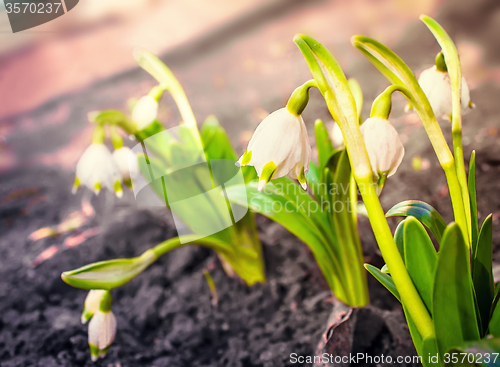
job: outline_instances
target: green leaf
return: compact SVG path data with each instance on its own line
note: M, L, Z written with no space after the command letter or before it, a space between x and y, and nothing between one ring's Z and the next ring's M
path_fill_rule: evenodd
M418 355L423 357L422 344L422 338L419 332L410 315L407 310L407 309L403 304L403 309L405 317L407 321L408 328L414 345Z
M458 224L452 223L447 228L443 236L439 253L436 270L433 294L432 311L439 351L442 355L451 348L462 344L466 341L479 340L479 331L477 322L469 263L469 251Z
M98 289L110 290L122 286L144 271L153 262L157 259L153 250L148 250L138 257L133 258L115 259L107 261L96 262L71 271L63 272L61 276L62 280L73 287L89 290Z
M394 283L390 275L383 273L377 268L369 264L364 264L365 269L373 276L389 291L401 302L400 296Z
M427 26L434 36L439 44L442 50L448 71L452 88L453 120L458 120L457 122L461 128L461 91L462 79L461 70L458 52L455 45L445 30L434 20L428 16L422 15L420 18L425 25ZM453 125L455 125L456 121L453 121Z
M362 118L361 113L363 105L363 95L361 87L359 83L356 79L352 78L347 79L347 83L355 100L357 113L359 122L361 123L362 122Z
M489 333L497 337L500 337L500 307L498 301L497 304L493 303L494 308L492 309L491 318L489 321L488 330Z
M330 238L325 237L322 230L318 227L318 221L317 215L309 216L306 211L309 205L317 205L316 201L311 198L307 199L303 196L296 200L290 200L285 196L286 186L279 188L270 183L260 193L257 188L257 183L254 181L246 185L246 196L239 186L227 187L226 192L229 200L244 206L265 216L280 224L309 246L327 282L332 290L339 299L346 303L345 278L341 270L341 265L338 261L339 256L334 247L330 245ZM327 223L327 218L318 220ZM316 204L308 204L313 202Z
M357 228L356 220L351 214L354 204L351 200L351 168L348 155L346 150L342 150L339 155L333 176L333 182L326 187L336 188L332 196L331 206L331 217L335 234L340 239L335 243L338 245L342 258L341 262L347 274L348 288L360 290L356 294L360 296L359 303L360 304L369 302L367 287L366 276L363 269L363 264L364 260ZM333 171L332 167L328 168Z
M432 337L428 337L423 340L422 345L422 363L424 367L436 367L443 366L443 360L438 357L437 359L437 363L433 363L436 361L432 357L438 356L438 349L437 342L436 338Z
M322 120L318 119L315 122L315 131L316 145L318 152L318 166L321 172L327 164L331 156L334 151L334 148L332 143L327 129L325 125Z
M317 196L317 192L320 181L320 174L318 165L315 162L311 161L309 165L309 170L307 174L306 172L306 177L308 184L308 185L311 189L314 195Z
M431 240L422 224L418 220L413 217L408 217L404 222L404 248L405 264L414 284L418 291L428 310L432 312L432 293L437 259L437 255Z
M442 236L446 228L446 223L440 214L430 205L424 202L416 200L408 200L399 203L394 206L386 213L386 217L401 216L412 216L417 219L429 229L439 243L441 242Z
M202 140L205 153L209 159L224 159L237 160L237 155L233 148L225 130L219 123L215 116L211 115L205 119L200 130Z
M405 219L398 224L394 234L394 239L402 259L405 261L404 240L404 225Z
M478 238L479 228L478 218L477 203L476 189L475 180L475 151L472 151L469 166L468 186L469 192L471 211L471 226L472 234L471 232L472 242L472 254L476 253L477 242Z
M492 272L492 215L490 214L485 220L480 231L477 249L473 262L473 281L480 315L482 320L483 330L486 330L488 325L490 314L491 306L494 296L494 284Z
M469 341L459 346L457 346L449 350L449 353L452 358L454 352L458 359L457 363L448 363L447 366L472 366L481 366L488 367L500 365L500 337L488 339L487 338L476 341Z

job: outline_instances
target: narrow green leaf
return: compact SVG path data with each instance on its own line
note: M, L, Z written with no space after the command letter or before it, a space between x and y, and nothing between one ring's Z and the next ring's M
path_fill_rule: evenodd
M423 340L422 345L422 363L424 367L438 367L443 366L443 359L438 357L436 362L436 356L438 356L438 349L437 342L436 338L432 337L428 337Z
M420 18L425 25L427 26L434 36L439 44L442 50L448 71L452 88L453 121L453 125L457 124L461 127L461 85L462 79L461 70L458 52L455 45L445 30L433 19L427 16L423 15Z
M237 160L237 155L233 148L225 130L219 123L215 116L208 116L205 120L200 130L203 145L206 156L210 159L224 159Z
M272 183L268 184L262 192L257 191L257 182L252 182L246 186L246 195L242 195L242 189L238 186L232 186L225 189L229 200L244 206L267 217L280 224L300 239L309 246L322 272L330 287L337 297L346 303L346 292L344 288L345 280L341 270L341 266L338 260L338 254L334 252L334 247L330 246L330 239L325 238L318 226L312 218L317 216L307 216L306 211L313 201L317 205L315 200L299 202L290 200L284 196L284 190L280 188L276 188Z
M458 224L452 223L447 228L443 236L439 253L436 270L433 294L432 311L439 351L442 355L451 348L462 344L466 341L479 340L479 331L477 323L469 261L469 251Z
M485 220L480 231L477 249L473 262L473 281L480 315L482 320L483 330L487 329L490 313L491 306L494 296L494 284L492 272L492 215L490 214Z
M430 205L424 202L416 200L408 200L399 203L394 206L386 213L386 217L401 216L412 216L417 219L429 229L439 243L441 242L442 236L446 228L446 223L440 214Z
M488 330L489 333L497 337L500 337L500 307L498 302L497 302L492 311L491 318L489 321Z
M408 328L410 332L411 337L418 355L422 356L423 355L422 346L422 338L419 332L410 315L407 310L407 309L403 304L403 309L407 322Z
M359 83L356 79L352 78L347 79L347 83L355 100L357 113L358 117L358 120L362 121L361 110L362 112L363 102L363 95L361 87Z
M479 230L478 216L477 205L476 186L475 181L475 151L472 151L470 160L469 165L468 186L469 192L471 210L471 214L472 244L472 254L475 254L476 252L477 243Z
M315 122L315 131L316 145L318 152L318 165L321 172L326 165L330 157L334 151L334 148L327 129L325 125L322 120L318 119Z
M399 293L390 275L383 273L377 268L369 264L364 264L365 269L373 276L390 292L401 302Z
M311 161L309 165L309 170L307 174L306 172L306 177L308 184L308 185L311 189L314 195L317 196L317 192L318 186L320 182L320 173L318 165L315 162Z
M404 221L406 220L402 220L398 225L395 231L394 235L394 239L402 259L405 261L404 242Z
M414 284L418 291L428 310L432 312L432 294L435 270L437 261L437 255L431 240L422 224L416 219L410 216L404 222L404 246L405 264Z

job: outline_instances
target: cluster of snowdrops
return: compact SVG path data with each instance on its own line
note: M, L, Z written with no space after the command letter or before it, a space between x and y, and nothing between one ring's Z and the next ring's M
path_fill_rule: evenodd
M352 42L391 83L373 102L369 119L363 120L361 114L363 99L359 84L353 79L347 79L332 54L316 40L304 35L295 36L294 41L304 56L313 77L293 92L286 106L270 114L256 129L245 152L238 158L224 130L214 117L209 117L199 129L184 92L170 70L155 56L141 49L135 52L136 61L159 82L149 94L132 103L130 114L110 110L91 113L88 118L96 125L93 140L77 164L74 190L83 185L98 193L104 187L122 196L122 183L132 188L145 175L152 182L152 171L160 172L162 177L200 161L200 146L209 167L219 160L232 160L232 168L227 168L220 179L210 173L185 170L172 180L182 183L184 191L191 183L197 192L204 192L227 182L227 176L234 176L233 170L243 170L244 181L225 186L225 194L196 207L199 216L220 211L217 200L236 214L238 205L252 209L237 217L242 219L218 233L206 232L198 217L169 200L164 181L151 189L192 232L163 242L135 258L101 261L62 274L63 281L88 291L81 322L89 322L89 343L92 360L105 356L114 339L117 325L112 312L111 290L127 283L165 253L186 245L207 246L216 252L228 276L240 278L249 285L265 281L261 247L254 219L256 211L281 224L309 246L331 290L339 300L352 307L364 307L369 301L365 268L401 302L415 347L420 356L439 355L437 360L423 359L423 365L444 365L444 355L451 350L466 351L473 350L483 357L487 353L498 351L500 342L500 308L492 274L492 221L489 215L479 227L475 188L475 157L473 152L466 173L462 142L462 114L472 106L467 85L462 75L456 47L442 27L431 18L422 15L421 19L433 34L441 47L433 66L423 71L417 80L412 71L395 53L375 40L360 36L353 37ZM390 121L392 93L398 91L408 99L408 109L418 114L446 176L454 214L454 222L447 224L434 208L419 200L406 200L384 213L379 199L386 180L396 172L404 157L404 145ZM302 113L307 106L311 87L319 89L335 122L331 132L320 119L314 123L318 161L311 162L311 146ZM357 224L359 194L386 264L381 270L363 262ZM158 104L164 93L169 93L177 105L183 120L176 136L167 132L158 119ZM300 203L333 203L340 200L349 204L341 211L330 209L333 205L314 213L306 213ZM448 119L454 147L448 146L437 118ZM132 150L124 145L123 133L136 139L149 152ZM404 216L393 235L386 216ZM265 203L291 204L295 210L277 211ZM350 189L334 193L328 189L333 183ZM153 144L151 138L161 133L163 138ZM114 149L112 154L106 145L108 138ZM204 226L216 225L206 219Z

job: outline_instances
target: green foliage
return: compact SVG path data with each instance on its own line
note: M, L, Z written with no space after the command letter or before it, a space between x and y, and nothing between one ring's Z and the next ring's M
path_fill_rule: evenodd
M327 129L322 121L318 120L315 125L316 139L318 151L318 165L311 162L310 169L306 176L308 184L314 196L303 190L290 178L273 179L262 192L258 192L256 181L246 185L246 196L242 192L241 187L231 187L227 189L229 199L242 205L248 205L250 209L268 217L283 226L309 246L321 270L331 289L340 300L349 305L359 307L366 305L368 301L367 283L363 265L363 261L356 220L352 213L355 209L355 203L352 199L352 177L350 163L345 150L335 151L330 140Z
M386 214L387 217L400 216L412 216L416 218L429 229L439 243L446 228L446 223L440 214L430 205L424 202L416 200L407 200L394 205Z
M429 311L432 310L432 302L433 284L437 259L437 255L433 245L424 227L415 217L410 217L404 221L404 230L403 234L404 242L404 254L405 262L408 272L420 295Z
M475 304L469 262L469 252L461 231L457 224L450 224L445 232L441 243L436 271L433 295L433 305L432 312L439 352L443 354L452 347L459 345L466 341L478 340L480 336L477 322Z

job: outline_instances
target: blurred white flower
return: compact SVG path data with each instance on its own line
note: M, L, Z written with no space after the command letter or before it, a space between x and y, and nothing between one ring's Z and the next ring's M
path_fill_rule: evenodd
M308 172L311 155L311 149L307 132L304 122L301 116L297 116L289 112L287 108L282 108L272 113L262 121L255 131L249 143L246 152L238 159L238 164L243 166L247 165L254 166L259 177L259 184L258 188L260 192L270 180L279 178L288 175L293 178L298 179L302 187L306 190L307 186L304 174Z
M436 65L425 70L421 73L418 81L422 89L426 95L436 116L445 119L449 119L452 112L452 95L450 78L448 72L442 72L436 69ZM470 93L467 83L462 76L461 101L462 113L466 112L470 105Z
M331 132L331 138L334 148L338 150L341 150L345 148L345 145L343 135L341 130L339 126L335 121L334 123Z
M131 187L131 180L136 178L139 173L139 169L137 156L131 151L131 149L125 146L124 146L113 151L113 158L118 166L124 182L128 187Z
M114 160L112 155L108 148L103 144L97 143L92 143L85 151L78 162L76 168L76 173L75 182L73 188L74 193L81 184L93 190L98 195L103 185L110 190L114 190L117 196L121 197L123 194L121 183L122 177L118 166Z
M116 320L112 311L105 312L100 310L96 311L89 324L88 333L88 338L92 361L96 361L99 357L104 357L108 351L115 338L116 332Z
M150 125L156 120L158 112L158 103L152 96L146 95L137 101L132 110L131 115L132 120L136 125L138 131L142 130L146 128Z
M404 156L404 147L396 130L388 120L378 117L370 117L361 126L361 130L369 158L373 173L377 178L381 178L382 176L389 177L395 173L401 162Z
M107 291L103 290L90 290L85 300L84 304L84 308L82 314L81 319L82 325L89 321L92 317L99 309L101 300Z

